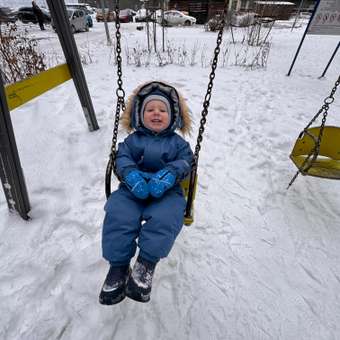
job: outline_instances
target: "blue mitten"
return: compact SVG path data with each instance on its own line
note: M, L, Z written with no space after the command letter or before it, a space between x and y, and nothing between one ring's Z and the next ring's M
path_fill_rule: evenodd
M137 170L132 170L132 171L128 173L124 180L125 183L129 189L137 198L142 199L146 199L149 195L148 185L143 177L143 173Z
M174 185L176 181L176 176L170 171L166 169L162 169L156 173L151 177L151 179L148 184L149 190L150 195L156 198L160 198L165 192L167 190L174 186Z

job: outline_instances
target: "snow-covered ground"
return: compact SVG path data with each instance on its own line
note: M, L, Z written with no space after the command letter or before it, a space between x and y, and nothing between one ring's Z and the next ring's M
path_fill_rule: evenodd
M296 170L288 156L298 134L318 110L340 73L340 53L336 56L325 78L318 79L339 40L337 36L307 36L291 77L286 76L306 24L291 33L290 23L282 22L274 26L271 37L272 44L266 69L249 70L231 65L218 69L199 164L199 184L195 207L195 223L190 227L184 227L169 257L159 263L155 276L151 302L145 305L127 299L112 308L98 304L98 294L107 271L107 265L101 257L101 225L103 217L105 169L111 143L115 99L116 69L110 60L111 48L107 46L103 25L96 23L92 31L75 35L79 49L93 58L84 68L100 128L97 132L89 132L72 81L68 82L15 110L11 114L32 208L30 221L26 222L8 211L4 195L0 192L0 339L89 339L142 339L183 340L187 339L260 340L264 339L335 340L340 338L340 182L300 176L288 192L285 188ZM175 85L186 97L193 114L196 129L189 140L194 148L201 109L210 70L199 62L194 66L136 67L124 64L124 86L128 94L140 83L152 79L165 80ZM196 42L209 53L213 52L216 34L204 31L202 25L190 28L168 28L167 39L190 47ZM48 53L59 53L58 39L51 30L40 32L36 26L29 26L33 36L38 37L41 48ZM122 41L132 48L137 41L145 45L145 32L136 30L135 24L124 24ZM340 93L336 93L335 103L329 113L329 124L340 125ZM231 41L231 34L226 32L225 41ZM121 131L119 140L127 135Z

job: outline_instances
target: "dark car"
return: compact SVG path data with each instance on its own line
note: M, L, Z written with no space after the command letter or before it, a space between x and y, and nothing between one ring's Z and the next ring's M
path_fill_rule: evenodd
M31 22L35 24L38 23L37 17L36 16L33 12L33 11L32 7L22 7L18 9L17 13L18 19L22 21L23 23L27 23ZM49 13L49 12L44 9L41 9L43 13L44 23L50 23L51 21L51 17Z
M17 19L17 14L15 11L8 7L0 7L0 23L15 23Z

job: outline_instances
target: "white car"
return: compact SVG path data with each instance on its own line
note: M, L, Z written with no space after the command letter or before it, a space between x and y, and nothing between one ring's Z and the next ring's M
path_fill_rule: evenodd
M83 10L73 9L67 9L67 14L69 18L72 33L75 33L81 31L89 31L89 27L86 16L85 12ZM51 24L54 30L56 30L56 28L53 22L53 20Z
M164 21L165 25L173 26L176 25L181 25L190 26L196 23L196 18L193 17L176 10L171 10L169 11L165 11L164 14ZM157 20L160 24L162 21L162 17L158 15Z
M144 22L148 21L147 18L147 13L146 9L139 9L136 13L134 17L135 22ZM150 10L148 11L149 21L152 21L152 11Z
M91 6L85 3L66 3L66 7L72 7L76 9L80 9L84 11L87 14L94 14L95 12Z
M83 10L79 10L75 9L76 10L68 9L67 8L67 13L69 17L72 33L78 32L81 31L88 31L89 29L85 12Z

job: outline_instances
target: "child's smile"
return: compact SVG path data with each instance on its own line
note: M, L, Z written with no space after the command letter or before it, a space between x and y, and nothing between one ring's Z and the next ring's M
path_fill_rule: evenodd
M169 113L168 113L166 105L160 100L152 100L146 104L144 112L144 123L145 127L157 133L161 132L169 126L170 120Z

